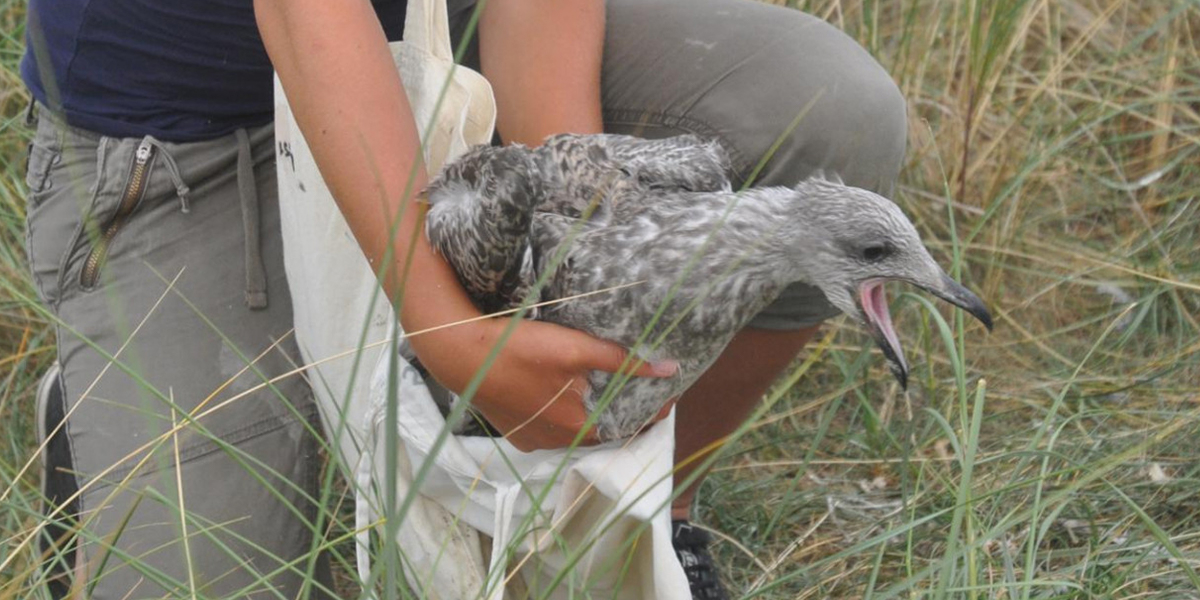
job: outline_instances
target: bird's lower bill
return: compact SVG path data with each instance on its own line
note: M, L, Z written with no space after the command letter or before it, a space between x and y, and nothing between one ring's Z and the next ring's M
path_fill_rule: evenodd
M902 387L906 388L908 369L898 337L893 326L884 289L887 280L882 278L864 281L858 288L858 301L863 320L867 323L870 332L888 360L892 372ZM992 327L992 317L983 303L977 296L943 273L938 284L912 283L965 310L980 321L990 331Z
M889 362L890 369L902 387L906 389L908 369L898 337L893 326L884 286L887 280L879 279L864 282L859 288L859 307L871 334Z

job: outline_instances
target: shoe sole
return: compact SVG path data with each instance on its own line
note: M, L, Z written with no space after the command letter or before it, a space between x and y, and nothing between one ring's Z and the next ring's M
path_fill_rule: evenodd
M42 450L43 463L47 458L49 430L46 417L49 403L53 398L57 398L61 403L63 392L61 381L61 366L56 360L43 375L38 385L35 398L36 407L35 412L37 439L38 445Z

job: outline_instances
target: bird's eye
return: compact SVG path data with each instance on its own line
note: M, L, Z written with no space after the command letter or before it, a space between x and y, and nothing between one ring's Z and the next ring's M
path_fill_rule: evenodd
M862 258L869 262L876 262L885 258L890 254L890 248L883 244L873 244L862 249Z

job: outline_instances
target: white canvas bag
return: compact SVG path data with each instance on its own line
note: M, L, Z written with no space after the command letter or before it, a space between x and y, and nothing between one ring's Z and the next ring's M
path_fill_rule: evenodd
M344 465L357 465L366 429L371 373L391 333L395 321L391 306L323 180L311 152L293 116L278 77L275 84L277 167L285 265L294 307L295 336L306 365L327 433L337 443ZM430 174L474 144L490 143L495 121L495 105L490 86L479 73L453 65L445 2L438 0L410 0L407 11L403 41L389 44L423 139L426 164ZM454 569L443 568L433 582L447 589L480 588L484 570L476 531L449 525L443 507L421 498L408 513L401 535L403 546L415 555L426 551L441 554Z
M375 276L320 175L309 148L294 119L277 77L275 87L277 167L286 270L294 306L296 338L306 364L315 365L308 372L329 429L337 432L339 421L352 429L361 423L361 414L352 415L354 397L366 399L370 382L369 372L391 330L393 315ZM391 49L424 141L425 160L431 175L471 146L490 142L495 120L495 105L490 86L479 73L454 65L450 45L445 2L429 0L411 0L408 7L403 42L391 43ZM352 438L341 437L343 457L358 456L352 439L361 439L361 430Z
M398 418L394 426L402 444L396 497L402 499L421 463L434 462L420 487L423 498L446 509L427 521L442 526L436 535L415 531L423 521L412 521L410 512L400 526L401 540L433 542L416 554L401 546L415 568L408 581L421 598L503 598L506 591L527 589L530 597L563 600L577 598L691 600L686 577L673 552L669 515L672 487L674 413L635 438L588 448L520 452L504 439L450 435L436 452L431 452L446 423L415 369L401 359L398 373L389 374L389 357L383 356L375 370L366 447L356 475L356 487L362 490L385 481L387 457L381 452L388 422L385 418L389 378L395 377ZM492 537L483 578L464 577L449 556L439 556L437 543L463 543L463 527ZM378 500L356 504L356 529L362 531L376 519ZM367 568L360 553L360 575Z
M453 437L436 453L430 452L445 423L424 384L401 358L398 373L389 373L389 354L398 350L387 340L395 322L389 305L320 174L276 80L277 163L286 268L293 299L297 340L328 430L335 438L345 464L356 468L356 520L362 528L374 523L381 510L388 461L384 455L388 377L397 377L399 418L393 426L403 450L394 462L395 498L405 498L421 465L434 462L397 531L397 543L404 555L407 583L423 597L433 599L502 598L507 590L525 588L536 596L682 600L690 598L685 577L671 549L669 513L673 451L673 415L630 442L580 450L521 453L501 439ZM410 0L403 41L391 48L423 138L425 157L431 174L472 145L490 141L496 111L490 87L478 73L453 65L445 5L442 0ZM360 547L358 567L365 581L371 567L365 547ZM611 557L629 555L630 543L635 550L629 563L614 565ZM510 564L518 567L519 575L506 576ZM493 539L481 545L480 532Z

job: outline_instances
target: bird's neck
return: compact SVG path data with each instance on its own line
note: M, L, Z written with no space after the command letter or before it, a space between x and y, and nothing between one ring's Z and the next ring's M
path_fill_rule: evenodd
M814 238L807 232L806 219L796 217L799 201L794 191L783 188L755 188L738 194L721 227L714 232L704 253L712 288L709 295L727 298L731 302L715 304L737 307L738 317L747 321L773 301L789 284L808 281L805 256L796 249L804 247L804 241Z
M758 279L785 286L798 281L809 282L811 269L808 264L814 254L809 247L819 239L810 229L811 220L804 212L810 208L793 189L777 188L757 188L737 194L736 202L729 211L725 224L718 233L716 242L741 263L738 269L755 273Z

